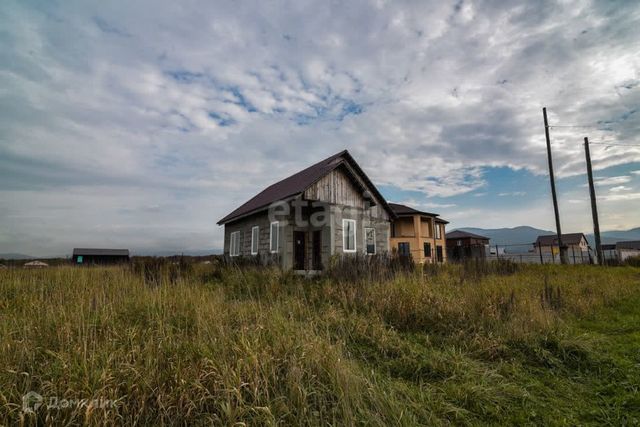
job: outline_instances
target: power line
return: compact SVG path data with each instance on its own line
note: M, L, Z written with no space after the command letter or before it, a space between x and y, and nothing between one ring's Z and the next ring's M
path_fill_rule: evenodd
M593 145L619 146L635 147L640 146L640 143L625 143L615 142L615 140L608 141L606 140L601 140L591 141L590 139L590 144ZM574 146L575 142L576 141L563 140L559 141L556 141L555 144L560 144L566 146Z
M626 127L619 123L602 123L604 124L592 125L549 125L549 128L591 128L596 129L600 131L607 132L611 132L623 130L635 130L640 128L636 127Z
M601 126L603 125L600 125L555 125L551 125L548 127L553 128L597 128Z
M637 147L640 147L640 144L629 144L621 143L605 142L601 142L595 141L597 142L591 142L590 140L590 144L593 145L597 145L616 146Z

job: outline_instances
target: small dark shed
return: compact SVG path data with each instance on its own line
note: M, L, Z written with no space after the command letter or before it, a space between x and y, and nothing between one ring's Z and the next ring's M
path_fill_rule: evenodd
M110 264L125 263L129 262L129 249L106 249L84 248L74 248L72 257L74 264L83 265L106 264Z
M484 259L486 256L486 248L489 243L490 239L486 237L471 233L459 230L457 230L446 234L447 255L450 261L461 261L467 259Z

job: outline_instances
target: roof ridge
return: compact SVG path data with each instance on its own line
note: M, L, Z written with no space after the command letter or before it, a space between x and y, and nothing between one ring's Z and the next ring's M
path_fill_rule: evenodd
M241 216L246 215L256 210L264 207L277 200L281 200L287 197L303 192L306 187L314 182L318 178L316 175L321 176L328 172L327 168L332 161L341 157L345 158L350 157L355 162L346 148L344 150L327 157L272 184L262 190L230 213L218 221L219 225ZM301 180L304 187L289 184L297 180Z

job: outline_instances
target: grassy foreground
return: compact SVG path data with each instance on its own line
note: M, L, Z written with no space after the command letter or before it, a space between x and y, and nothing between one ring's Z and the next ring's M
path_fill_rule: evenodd
M371 283L307 280L273 270L236 269L199 265L189 273L167 277L161 285L125 268L55 268L37 271L0 270L0 424L206 424L412 425L421 424L639 424L640 418L640 268L600 268L589 266L526 266L511 274L472 274L457 266L401 275L392 280ZM33 413L24 413L21 398L29 391L60 399L98 399L115 401L106 407L95 401L65 408L40 408Z

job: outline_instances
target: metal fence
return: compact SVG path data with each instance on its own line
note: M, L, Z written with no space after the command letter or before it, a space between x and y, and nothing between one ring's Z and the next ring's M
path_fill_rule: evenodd
M459 259L462 261L467 258L483 258L488 261L503 260L507 260L518 263L539 264L561 264L560 247L556 245L546 246L535 246L531 243L526 244L518 244L477 246L460 253L473 254L471 257L467 256ZM593 264L597 262L597 257L594 249L589 247L586 251L574 246L567 247L567 259L569 264ZM614 265L619 263L618 255L615 250L607 250L603 252L603 263L606 264Z

